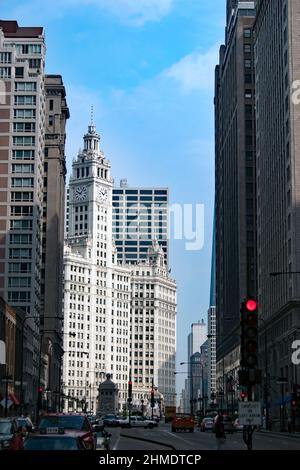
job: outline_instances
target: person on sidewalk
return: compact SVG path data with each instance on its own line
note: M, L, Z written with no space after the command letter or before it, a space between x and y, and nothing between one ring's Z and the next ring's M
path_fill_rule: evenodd
M219 412L215 420L215 434L217 442L217 450L221 450L222 446L225 444L226 440L225 430L224 426L223 415L220 413Z

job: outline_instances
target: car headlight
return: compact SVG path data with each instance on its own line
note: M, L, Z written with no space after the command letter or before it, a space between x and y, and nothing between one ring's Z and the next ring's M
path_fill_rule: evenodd
M5 448L9 447L10 443L10 441L6 440L4 441L2 441L2 447Z

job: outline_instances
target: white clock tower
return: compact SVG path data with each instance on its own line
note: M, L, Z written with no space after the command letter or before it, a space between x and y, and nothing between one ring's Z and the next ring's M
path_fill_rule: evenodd
M84 149L79 151L77 158L73 161L71 178L69 184L69 229L65 246L64 267L64 327L65 337L64 346L65 350L63 372L64 395L75 397L64 404L65 411L80 410L95 412L99 385L105 377L107 373L111 374L113 381L118 385L120 406L125 403L129 364L130 310L130 267L117 266L112 234L112 181L110 171L110 164L100 149L100 137L96 131L96 127L91 123L88 127L88 131L84 136Z
M106 160L103 153L100 149L100 136L97 134L95 126L92 124L88 126L88 131L84 136L84 148L73 162L73 168L72 175L69 186L70 194L70 201L69 210L70 224L69 237L88 236L97 237L101 231L103 236L111 238L110 222L111 218L112 200L112 180L110 174L110 162ZM105 213L107 222L106 224L103 223ZM107 230L102 229L105 226Z

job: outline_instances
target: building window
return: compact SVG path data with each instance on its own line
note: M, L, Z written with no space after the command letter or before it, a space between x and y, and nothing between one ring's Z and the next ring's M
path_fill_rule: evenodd
M10 64L11 62L11 53L9 52L1 52L0 55L0 63L5 64Z
M36 82L15 82L15 91L31 91L35 92L36 90Z
M22 67L16 67L15 70L15 78L23 78L24 74L24 68Z
M13 145L18 146L34 146L35 144L35 137L28 137L22 136L18 137L14 136L13 139Z
M36 105L36 96L32 95L19 95L15 96L15 105Z
M35 123L18 123L18 122L13 124L13 131L16 132L35 132Z
M13 150L12 154L12 158L15 160L34 160L34 150Z
M35 113L35 109L15 109L14 112L14 118L30 119L30 118L34 119L36 115Z
M0 67L0 78L11 78L11 68L9 67Z

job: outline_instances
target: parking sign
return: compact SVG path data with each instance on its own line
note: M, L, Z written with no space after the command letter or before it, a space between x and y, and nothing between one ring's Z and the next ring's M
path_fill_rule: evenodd
M261 425L262 415L260 402L240 402L239 405L239 424L244 425L258 426Z

